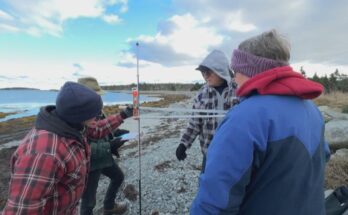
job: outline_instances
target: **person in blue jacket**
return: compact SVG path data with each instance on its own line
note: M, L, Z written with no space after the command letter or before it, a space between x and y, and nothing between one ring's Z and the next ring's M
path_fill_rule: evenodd
M214 214L273 215L320 215L325 214L324 201L324 172L326 161L329 155L329 149L324 139L324 121L320 112L311 99L318 97L323 92L323 87L319 84L309 80L304 77L289 66L290 52L290 46L286 39L274 29L243 41L233 53L231 66L235 74L235 79L238 85L237 94L241 99L240 104L231 109L219 127L208 150L205 172L200 176L200 182L198 192L192 204L190 213L194 215Z

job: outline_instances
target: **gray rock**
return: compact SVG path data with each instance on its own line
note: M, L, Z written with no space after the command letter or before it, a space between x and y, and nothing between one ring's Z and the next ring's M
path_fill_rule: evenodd
M333 150L344 148L348 148L348 120L331 120L330 122L326 123L325 130L325 136L326 140L329 144L331 149L335 149Z
M330 190L325 190L325 193L324 194L326 199L331 193L333 193L334 190L332 189L328 189Z
M323 115L325 119L326 122L333 120L348 120L348 114L342 113L335 111L329 107L327 106L320 106L319 109Z
M348 158L348 149L340 149L338 150L337 150L333 156L341 157L344 158Z

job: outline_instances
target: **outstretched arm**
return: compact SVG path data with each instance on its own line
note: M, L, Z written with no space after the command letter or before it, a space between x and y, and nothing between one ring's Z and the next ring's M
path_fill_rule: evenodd
M100 139L105 137L109 134L113 132L114 132L114 130L122 124L124 119L123 118L121 115L122 114L113 114L115 115L111 115L104 119L96 121L96 122L92 124L87 127L87 136L92 139Z

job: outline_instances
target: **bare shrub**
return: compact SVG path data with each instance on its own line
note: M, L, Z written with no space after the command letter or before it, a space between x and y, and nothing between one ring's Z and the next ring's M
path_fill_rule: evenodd
M326 189L334 189L340 186L344 185L348 186L348 158L345 158L340 156L336 156L331 158L329 162L327 163L326 170L325 185Z

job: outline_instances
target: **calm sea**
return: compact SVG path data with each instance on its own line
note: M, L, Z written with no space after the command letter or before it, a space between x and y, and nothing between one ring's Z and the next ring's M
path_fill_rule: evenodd
M0 112L17 112L16 114L8 115L7 117L0 119L0 122L5 121L11 119L34 115L38 113L40 107L42 106L54 104L58 91L32 90L27 89L21 90L13 90L0 90ZM121 104L131 104L133 99L131 94L108 91L104 91L106 92L102 97L104 105ZM159 98L146 96L140 96L140 102L150 101L154 101L159 100Z

